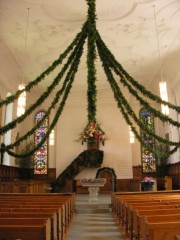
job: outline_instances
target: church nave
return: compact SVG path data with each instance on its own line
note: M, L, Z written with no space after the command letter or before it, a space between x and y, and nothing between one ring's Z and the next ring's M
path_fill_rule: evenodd
M67 240L103 240L107 239L112 240L124 240L124 238L120 232L120 231L113 219L111 211L111 196L109 195L100 194L98 198L98 201L94 202L88 202L89 198L88 194L77 194L76 197L76 212L72 226L67 236Z

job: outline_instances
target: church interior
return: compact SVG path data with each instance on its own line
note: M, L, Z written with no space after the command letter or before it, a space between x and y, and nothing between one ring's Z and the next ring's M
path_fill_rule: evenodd
M70 0L56 0L52 1L42 0L0 0L0 125L0 200L0 205L8 199L10 205L20 193L18 201L26 202L26 198L37 197L47 203L50 195L54 201L66 202L61 211L66 227L52 233L41 239L64 240L73 220L74 212L75 196L98 201L97 197L110 196L112 216L119 227L124 239L141 239L157 240L157 238L146 238L146 233L137 233L123 214L123 204L128 198L147 201L152 197L168 201L173 200L176 208L180 202L180 102L180 73L179 69L180 57L180 2L173 0L127 0L76 0L76 4ZM173 235L169 233L169 238L159 238L158 240L178 240L180 233L172 226ZM10 238L0 216L0 231ZM180 219L178 214L176 228L180 230ZM152 185L151 191L146 189L145 182ZM40 239L38 234L26 240ZM123 239L118 236L111 239Z

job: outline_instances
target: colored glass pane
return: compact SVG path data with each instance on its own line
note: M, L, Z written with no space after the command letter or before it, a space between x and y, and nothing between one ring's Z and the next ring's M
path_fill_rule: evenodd
M48 156L47 152L48 150L47 141L45 141L43 145L40 148L40 149L35 152L35 159L34 170L34 174L47 174L47 162L48 164L47 156ZM42 124L40 126L35 132L35 145L37 145L42 139L46 133L47 132L48 124L48 119L46 118ZM45 114L46 113L42 111L42 112L37 113L35 117L35 123L38 123L42 118Z
M153 155L151 151L146 148L142 146L141 148L142 164L143 168L143 172L147 172L145 173L152 172L156 172L156 160ZM149 129L154 132L154 118L152 113L147 109L144 109L140 111L140 118ZM141 130L141 136L146 144L146 145L152 149L154 149L155 145L154 139L146 132Z

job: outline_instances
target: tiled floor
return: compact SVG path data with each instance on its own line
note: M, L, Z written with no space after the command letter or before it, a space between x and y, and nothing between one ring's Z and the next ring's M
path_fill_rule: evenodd
M89 196L86 194L80 194L76 196L76 214L71 228L69 234L68 232L67 240L107 240L105 239L112 240L122 240L124 239L120 232L119 228L116 225L112 217L110 206L111 202L111 198L110 195L99 195L98 200L99 201L93 202L89 202Z

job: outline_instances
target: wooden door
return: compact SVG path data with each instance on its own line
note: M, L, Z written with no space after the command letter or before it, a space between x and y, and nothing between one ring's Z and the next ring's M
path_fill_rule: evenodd
M100 173L98 177L101 178L105 178L106 180L106 182L103 188L102 186L100 189L100 193L103 194L107 194L112 192L112 176L111 172L110 172L106 170L105 170L101 172Z

